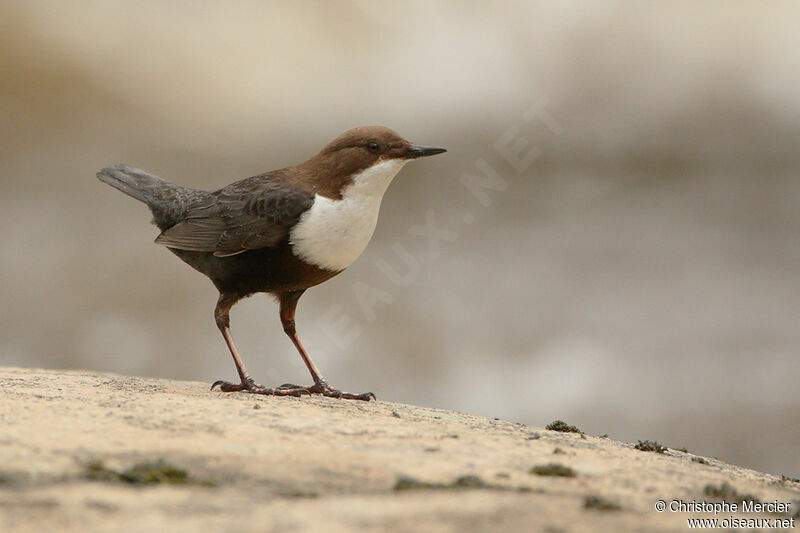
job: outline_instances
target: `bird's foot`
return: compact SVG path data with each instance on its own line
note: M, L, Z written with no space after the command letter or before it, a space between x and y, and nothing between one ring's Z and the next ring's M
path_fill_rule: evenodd
M230 392L245 391L253 394L257 394L275 396L291 396L298 397L304 395L312 394L303 388L291 389L286 389L280 388L274 389L264 387L258 384L251 378L248 377L239 383L234 383L222 380L219 380L213 383L210 390L214 390L219 385L221 392Z
M320 380L313 385L307 387L289 383L279 386L275 391L296 392L300 392L306 394L320 394L327 397L360 400L365 401L376 400L375 394L370 392L359 394L350 393L341 391L331 387L326 381Z

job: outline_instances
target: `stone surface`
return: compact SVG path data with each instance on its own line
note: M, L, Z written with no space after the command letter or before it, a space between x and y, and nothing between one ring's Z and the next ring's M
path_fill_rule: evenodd
M314 397L278 398L208 392L208 384L90 373L0 367L0 531L312 531L686 531L686 518L714 515L654 511L656 500L710 500L703 493L705 486L726 484L765 501L795 501L788 514L735 514L739 517L788 518L797 512L800 484L705 457L702 465L693 454L669 449L663 454L635 450L633 444L573 433L564 433L442 410L382 402L367 403ZM101 465L105 472L123 473L136 464L160 462L188 472L189 483L130 484L117 478L92 479L90 465ZM532 467L552 463L572 467L575 477L541 476L530 473ZM586 498L594 495L620 506L619 510L585 508Z

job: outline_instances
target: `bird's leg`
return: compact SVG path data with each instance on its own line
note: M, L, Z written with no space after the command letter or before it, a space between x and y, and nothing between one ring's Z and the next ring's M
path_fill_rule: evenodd
M323 377L303 346L296 332L295 323L295 312L298 301L304 292L304 290L283 293L279 294L280 308L280 317L283 328L299 352L314 381L314 386L304 387L293 384L285 384L275 389L281 391L304 391L311 394L321 394L325 396L338 398L364 400L376 399L373 393L354 394L340 391L330 386Z
M235 383L219 380L212 384L211 391L219 385L221 391L226 392L245 391L256 394L287 396L299 396L310 393L302 390L287 390L266 388L256 383L249 375L234 343L230 329L229 310L238 301L238 297L221 293L215 309L215 319L234 360L240 379L240 383Z

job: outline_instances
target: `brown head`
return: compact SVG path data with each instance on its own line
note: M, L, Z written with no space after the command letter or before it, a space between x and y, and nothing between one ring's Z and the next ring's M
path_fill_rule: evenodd
M335 189L339 190L347 185L353 176L376 165L393 161L397 163L445 152L444 148L427 147L414 145L389 128L378 126L363 126L346 131L331 142L302 166L331 183L336 183Z
M337 154L342 157L351 158L374 162L380 159L384 160L393 158L410 159L437 154L447 151L443 148L422 147L414 145L389 128L378 126L363 126L346 131L322 149L318 156Z

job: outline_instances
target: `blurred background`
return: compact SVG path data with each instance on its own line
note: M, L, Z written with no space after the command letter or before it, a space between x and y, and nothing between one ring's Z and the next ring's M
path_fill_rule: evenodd
M777 474L800 476L800 151L800 41L796 29L800 6L787 2L570 2L450 2L5 2L0 5L0 280L0 365L93 370L204 381L235 377L234 366L211 316L217 293L207 280L152 241L158 233L145 206L94 179L98 168L123 161L181 184L212 190L240 178L300 162L350 126L386 124L416 143L448 147L448 154L408 166L389 188L373 242L349 271L308 292L299 305L297 329L330 382L346 391L374 391L380 399L441 407L540 426L560 417L590 433L626 440L647 439ZM233 308L233 332L253 377L265 385L308 381L306 370L280 326L275 302L260 294ZM504 186L472 191L461 182L482 165L497 172ZM528 159L515 167L502 147L517 142ZM427 238L426 222L436 227L436 242Z

